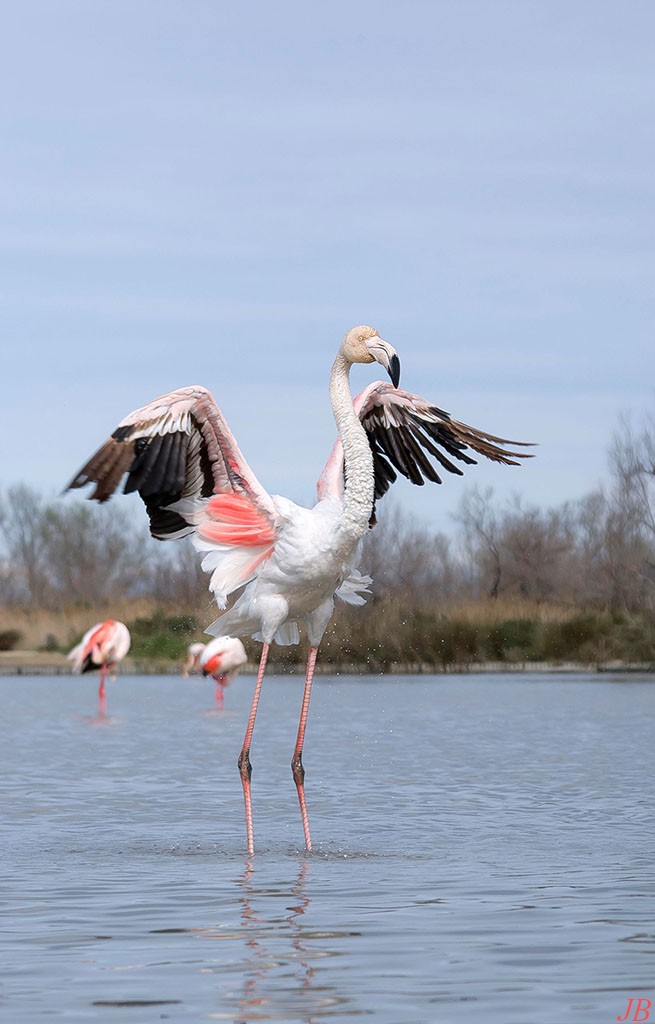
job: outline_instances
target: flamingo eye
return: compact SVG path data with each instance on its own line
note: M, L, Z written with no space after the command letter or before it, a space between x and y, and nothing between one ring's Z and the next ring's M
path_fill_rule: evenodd
M362 342L365 340L363 335L360 334L359 337L359 341Z

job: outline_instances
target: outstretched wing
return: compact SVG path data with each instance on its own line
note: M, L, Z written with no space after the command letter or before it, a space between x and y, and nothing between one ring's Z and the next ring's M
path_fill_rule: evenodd
M252 579L258 565L272 553L277 535L277 514L271 498L252 473L209 390L197 385L172 391L126 416L110 437L73 478L67 489L78 489L92 482L96 487L89 497L100 502L108 500L126 476L123 493L137 491L147 507L152 537L162 540L177 539L194 533L194 545L205 554L202 567L213 572L210 586L222 606L228 593Z
M373 382L354 399L354 407L367 433L374 463L376 501L384 495L400 473L416 485L423 485L426 480L441 484L442 478L438 469L459 475L464 473L455 461L470 465L477 461L467 452L472 451L491 460L508 465L520 465L516 460L531 457L528 453L505 450L507 445L526 447L523 443L506 440L455 420L447 413L421 397L393 386L388 382ZM337 440L318 483L318 498L342 497L344 489L344 463L341 442ZM370 523L375 523L375 510Z

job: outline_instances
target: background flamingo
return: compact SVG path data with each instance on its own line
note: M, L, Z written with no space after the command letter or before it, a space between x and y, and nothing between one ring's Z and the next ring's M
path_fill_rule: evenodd
M188 646L187 659L183 667L183 675L186 679L191 672L195 672L199 670L201 656L205 649L206 645L201 642L194 642Z
M124 623L110 619L94 625L83 637L79 644L70 651L67 657L73 664L73 673L80 674L100 670L100 679L98 695L99 703L99 715L106 716L106 698L105 681L107 672L115 670L116 666L127 654L131 645L130 633Z
M207 629L216 636L251 635L264 644L244 740L238 761L244 796L248 850L253 853L250 747L270 643L297 644L300 623L306 628L310 647L298 730L292 761L307 850L312 849L305 798L302 753L317 649L333 611L335 596L355 604L363 603L369 580L356 570L362 538L375 520L375 505L400 473L415 483L442 482L436 467L462 475L456 463L473 464L469 449L497 462L516 465L521 453L503 450L510 442L458 422L427 400L398 388L401 366L395 350L369 326L358 326L346 333L332 367L328 389L339 436L318 483L318 503L310 510L282 497L270 495L251 472L210 392L197 385L168 393L127 416L68 486L76 488L95 482L92 500L107 501L127 473L124 492L138 491L145 503L153 537L170 540L192 534L194 545L203 556L202 567L212 573L209 585L221 610L232 593L241 591L234 604ZM348 380L351 364L376 361L384 367L393 383L374 382L353 401Z
M216 706L222 708L224 704L224 690L236 677L240 668L248 661L245 649L241 640L235 637L222 636L214 639L207 644L199 659L199 664L204 675L211 675L216 683Z

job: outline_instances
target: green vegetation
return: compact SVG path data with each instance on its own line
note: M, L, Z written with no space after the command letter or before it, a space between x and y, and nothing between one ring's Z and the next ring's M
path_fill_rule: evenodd
M321 646L320 664L374 673L400 670L441 671L492 662L507 666L544 662L557 666L564 663L599 664L618 662L655 665L655 618L647 613L611 612L604 610L569 608L516 601L487 599L451 605L408 607L408 602L373 600L362 609L339 605ZM129 659L139 667L183 661L190 641L210 639L203 631L215 612L204 603L195 611L176 615L173 609L141 600L133 607L114 608L114 615L126 622L133 639ZM66 653L90 625L108 616L107 607L36 615L37 629L45 639L31 648ZM22 634L30 635L30 613L15 609L0 620L0 651L23 646ZM271 647L270 665L280 671L300 669L306 657L306 647ZM256 662L261 651L260 643L244 640L250 660ZM76 625L72 630L68 625L73 613Z
M130 657L135 660L180 660L185 656L188 644L203 629L195 616L190 614L170 615L159 609L149 617L140 617L126 623L132 638Z
M558 609L540 609L539 617L530 617L531 608L525 608L525 617L501 618L495 621L489 617L495 610L492 603L468 607L466 615L420 612L404 624L399 635L389 632L389 642L378 640L369 647L370 634L366 621L352 624L346 645L339 644L337 633L330 649L322 654L323 660L333 659L332 649L336 647L335 661L343 660L375 669L387 669L394 664L411 664L442 669L476 663L498 662L508 664L546 662L556 665L566 662L601 664L611 661L655 663L655 620L645 616L574 611L564 618Z

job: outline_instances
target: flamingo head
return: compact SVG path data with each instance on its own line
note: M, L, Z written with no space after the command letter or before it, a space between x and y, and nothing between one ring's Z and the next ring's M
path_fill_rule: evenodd
M394 348L380 337L375 329L369 326L361 325L350 329L342 340L340 351L350 363L371 363L376 361L382 365L389 375L394 387L398 386L400 378L400 361Z

